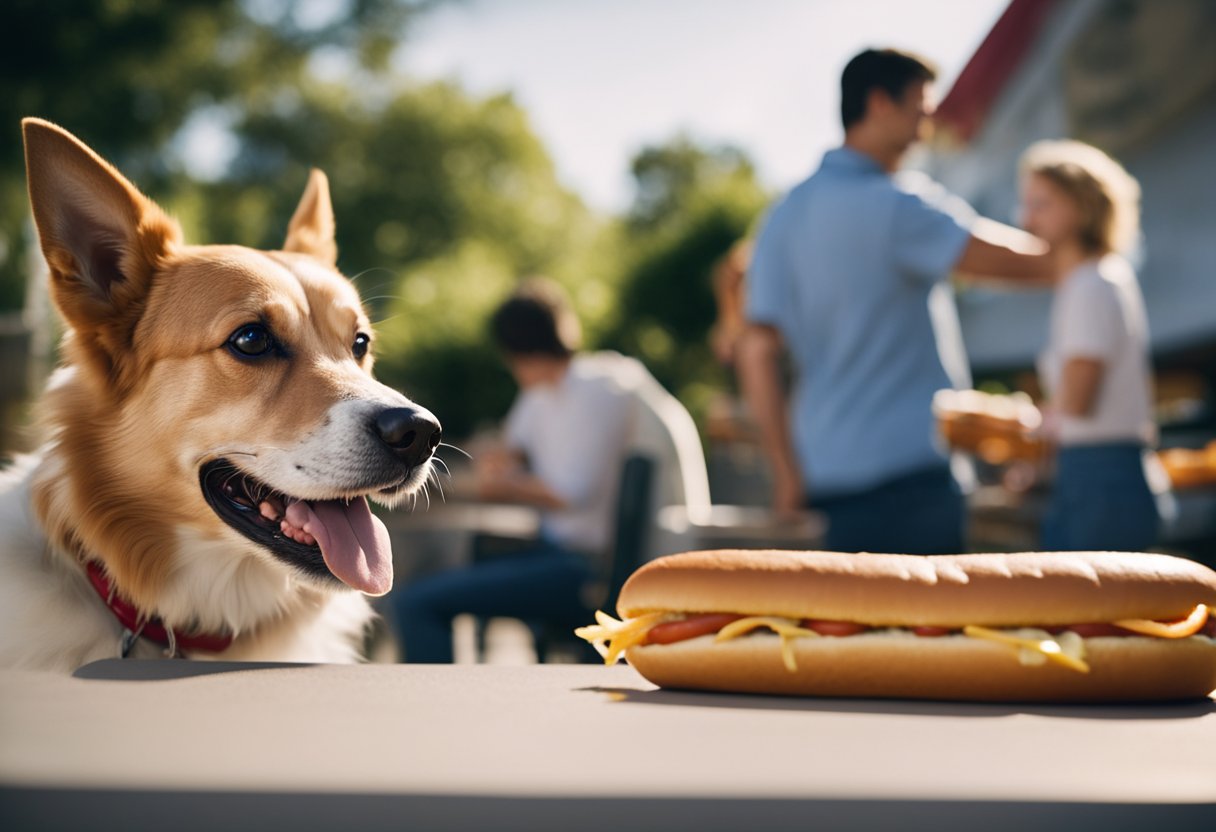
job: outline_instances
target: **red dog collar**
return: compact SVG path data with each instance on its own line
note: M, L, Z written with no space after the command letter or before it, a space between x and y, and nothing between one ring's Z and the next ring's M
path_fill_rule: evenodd
M123 656L137 637L142 637L167 647L170 656L176 655L182 649L216 653L227 649L234 639L231 634L180 634L165 626L161 618L144 616L134 605L119 595L98 561L89 560L86 565L90 582L107 607L115 616L126 630L123 641Z

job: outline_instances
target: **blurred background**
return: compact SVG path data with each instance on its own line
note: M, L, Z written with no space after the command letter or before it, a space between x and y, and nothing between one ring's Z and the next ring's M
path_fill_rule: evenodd
M5 450L30 447L29 406L55 360L56 331L26 200L19 119L32 114L58 122L86 141L180 220L189 240L277 248L311 166L329 174L338 225L339 267L355 279L378 324L378 376L434 410L457 445L498 422L515 390L486 336L486 317L520 277L547 274L571 290L590 345L636 355L691 411L704 437L714 502L758 505L767 499L766 477L728 367L715 358L709 337L716 315L712 276L736 243L747 238L770 201L812 171L823 151L839 143L838 82L845 61L865 46L894 46L923 54L940 66L940 130L912 161L991 217L1016 223L1015 159L1035 138L1074 136L1115 154L1144 185L1144 240L1138 265L1152 326L1163 447L1200 448L1216 437L1216 6L1205 0L665 0L43 0L8 0L0 33L0 427ZM968 290L959 295L960 313L978 387L1003 391L1030 389L1034 355L1045 336L1047 297ZM1032 509L1016 477L996 463L982 473L989 491L976 500L976 548L1016 548L1034 536ZM1170 547L1210 559L1216 555L1216 492L1209 486L1183 493Z
M900 2L613 2L544 0L421 2L410 0L19 0L6 4L2 54L0 192L0 307L6 318L5 448L29 392L20 343L33 328L33 356L44 360L51 345L24 185L19 119L34 114L62 124L96 149L181 220L189 240L277 248L311 165L328 171L338 220L339 266L355 278L379 325L379 375L442 414L447 435L456 439L502 416L513 392L508 378L488 346L484 318L520 276L545 273L570 288L592 345L638 355L701 419L730 375L713 361L706 336L716 314L709 280L712 264L749 230L770 199L810 171L822 152L840 140L835 86L845 60L872 41L921 48L955 74L1003 6L1002 0Z

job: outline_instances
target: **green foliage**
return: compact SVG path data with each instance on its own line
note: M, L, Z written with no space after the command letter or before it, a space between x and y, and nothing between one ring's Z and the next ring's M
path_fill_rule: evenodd
M465 437L484 422L504 414L515 390L486 333L486 322L498 302L509 293L517 277L514 267L502 250L487 242L469 241L446 255L411 267L397 284L398 292L388 309L390 317L378 323L377 375L440 415L447 436Z
M280 0L6 0L0 18L0 128L6 138L0 142L0 311L20 307L23 296L26 206L20 118L36 115L66 126L148 191L161 196L187 186L173 167L166 147L192 112L209 105L247 106L250 102L271 99L295 86L305 72L309 58L322 48L343 49L371 70L383 69L390 49L399 41L411 17L429 3L416 0L357 0L333 4L329 16L302 17L308 5Z
M684 137L643 150L632 163L638 191L630 212L613 222L597 217L559 183L550 157L510 94L477 99L451 83L408 85L388 71L388 56L425 0L354 0L323 7L277 0L65 0L55 3L16 0L7 4L0 42L0 116L13 141L0 143L0 310L19 307L23 294L26 208L23 162L17 128L20 116L38 115L63 124L116 164L180 220L190 241L279 247L311 166L328 173L337 222L340 268L355 279L377 322L377 374L439 414L449 436L459 437L502 417L516 390L488 338L488 316L521 278L543 273L566 286L582 319L588 348L611 347L638 356L696 412L708 389L723 382L705 341L715 313L709 276L713 265L748 229L765 200L748 159L731 148L701 148ZM180 130L201 112L223 124L235 138L236 154L222 178L197 182L181 164ZM348 56L344 77L317 78L312 57L337 50ZM319 19L307 9L331 9Z
M311 165L327 171L336 215L340 267L355 278L375 317L380 317L377 374L439 414L449 435L459 436L504 413L514 390L486 336L487 318L521 276L545 272L574 286L585 281L575 271L579 248L595 239L596 223L577 198L559 186L551 160L520 109L508 95L476 100L448 82L396 89L380 97L354 97L345 85L304 83L287 104L248 113L236 127L243 141L230 178L207 187L207 202L233 208L194 217L204 239L277 247Z
M768 200L750 163L740 151L732 148L705 149L682 137L661 146L644 149L634 160L633 171L639 187L633 208L622 224L623 249L635 253L624 266L615 320L604 336L603 344L641 358L664 385L674 392L697 415L701 415L713 390L722 388L726 377L712 356L707 337L717 314L711 286L712 269L736 242L745 237Z
M206 217L205 237L263 246L277 244L311 165L328 172L337 220L341 266L354 271L438 258L466 240L490 241L500 248L518 270L531 271L546 267L565 244L565 227L582 209L577 199L559 187L550 158L529 127L525 115L507 95L477 101L453 85L442 83L398 90L385 105L357 97L345 85L304 84L286 105L249 112L236 127L243 141L230 178L212 187L215 200L234 201L251 189L270 200L263 208Z
M685 136L679 136L665 144L646 147L636 155L631 164L636 190L634 202L627 216L627 222L632 232L648 236L673 224L679 226L687 222L690 210L709 199L753 196L759 192L755 186L755 171L749 159L739 149L728 146L709 149L700 147Z

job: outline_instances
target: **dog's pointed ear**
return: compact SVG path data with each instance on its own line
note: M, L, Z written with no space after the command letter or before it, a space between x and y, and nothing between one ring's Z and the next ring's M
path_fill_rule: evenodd
M331 266L336 266L337 252L335 237L335 223L327 177L321 170L313 168L311 172L305 191L289 224L284 251L307 254Z
M43 253L50 269L52 295L62 313L75 330L93 332L107 350L115 350L142 308L158 265L182 238L179 227L106 161L64 129L40 119L28 118L22 121L30 202Z

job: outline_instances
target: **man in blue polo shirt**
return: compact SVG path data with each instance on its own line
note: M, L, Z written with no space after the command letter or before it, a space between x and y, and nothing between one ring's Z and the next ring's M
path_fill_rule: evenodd
M930 400L938 388L970 386L948 275L952 274L1046 281L1054 275L1050 253L1033 254L994 239L1016 239L1014 230L986 220L985 240L976 235L971 209L926 178L895 174L905 153L930 125L929 86L936 72L922 59L893 50L867 50L848 62L841 79L844 145L826 153L817 172L793 189L770 211L757 242L748 275L747 328L737 360L741 381L772 468L775 510L787 512L808 504L827 513L827 549L931 554L963 551L964 498L935 439ZM792 413L782 381L781 358L787 350L793 360Z

